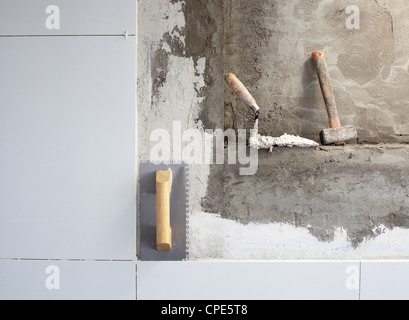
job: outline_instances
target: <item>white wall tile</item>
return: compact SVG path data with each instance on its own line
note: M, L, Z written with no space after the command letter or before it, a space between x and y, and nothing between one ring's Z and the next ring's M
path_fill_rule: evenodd
M282 300L295 299L299 300L320 299L358 299L359 293L359 288L347 288L352 274L357 271L355 280L359 285L359 263L301 262L169 262L138 262L137 298L141 300L199 300L204 299L227 300Z
M409 300L409 261L383 261L381 262L362 262L361 279L361 300Z
M114 299L123 300L132 300L136 298L135 262L115 262L75 261L22 261L0 260L0 300L9 300L13 299L22 300L110 300Z
M60 0L0 0L0 35L93 35L122 34L126 31L130 34L136 34L136 0L72 0L68 1ZM59 11L59 25L60 29L53 29L49 30L46 25L46 20L53 15L55 11L46 12L46 8L51 5L57 6ZM50 23L55 26L54 21Z
M68 37L0 38L0 254L0 258L81 259L117 259L126 260L136 258L136 242L135 93L136 84L135 73L135 38L109 37Z

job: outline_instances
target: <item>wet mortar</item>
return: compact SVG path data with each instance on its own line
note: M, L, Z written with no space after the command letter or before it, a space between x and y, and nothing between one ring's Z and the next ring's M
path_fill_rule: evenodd
M409 147L395 146L376 146L370 147L357 146L353 147L329 147L314 149L297 149L275 148L271 154L267 151L259 151L259 171L253 176L239 176L240 165L216 165L212 166L207 195L203 200L202 205L205 211L211 213L220 213L223 218L232 219L245 224L252 222L265 223L284 223L308 229L311 234L322 241L333 241L336 229L341 228L346 231L350 242L356 247L365 240L379 236L378 226L383 225L391 229L396 227L409 228Z

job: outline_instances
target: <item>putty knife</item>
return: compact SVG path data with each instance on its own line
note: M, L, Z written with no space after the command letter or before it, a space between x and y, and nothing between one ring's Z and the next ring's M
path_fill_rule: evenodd
M156 164L148 162L141 164L140 171L139 223L139 257L141 261L182 261L187 259L187 225L188 191L186 182L188 178L188 166L185 164Z
M258 133L260 108L250 93L241 81L232 72L225 77L226 81L235 94L239 97L241 101L251 108L252 108L255 113L255 119L254 128L252 131L249 142L250 142L250 146L256 149L270 149L270 151L275 147L292 147L307 148L316 147L319 145L314 141L296 136L285 134L280 137L275 137L263 136Z

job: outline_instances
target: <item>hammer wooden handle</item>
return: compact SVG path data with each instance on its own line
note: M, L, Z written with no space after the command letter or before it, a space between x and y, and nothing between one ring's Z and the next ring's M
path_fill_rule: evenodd
M325 103L329 119L330 124L330 128L340 128L341 126L340 119L338 113L334 95L332 90L330 76L328 70L326 59L324 51L317 51L312 54L314 62L317 66L317 71L321 89L322 93Z
M259 108L256 102L256 101L244 85L238 78L237 76L232 73L231 73L226 76L226 81L229 85L233 91L240 99L240 100L248 106L252 108L255 112L259 111Z
M156 174L156 241L157 239L156 248L159 251L172 251L172 231L170 225L170 199L172 180L172 171L168 170L169 171L157 171Z

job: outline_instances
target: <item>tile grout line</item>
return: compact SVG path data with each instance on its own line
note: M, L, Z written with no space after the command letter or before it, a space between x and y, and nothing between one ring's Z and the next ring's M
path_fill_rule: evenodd
M361 301L361 297L362 281L362 261L360 261L359 264L359 293L358 300Z
M34 261L41 262L48 261L69 262L135 262L138 260L130 259L76 259L74 258L70 259L50 258L0 258L0 261L31 261L36 262Z
M63 34L59 35L55 34L45 35L47 34L31 35L0 35L0 38L35 38L56 37L136 37L136 34L128 34L124 33L126 34Z
M137 287L138 283L138 265L136 262L135 267L135 299L137 302L138 298L138 285Z

